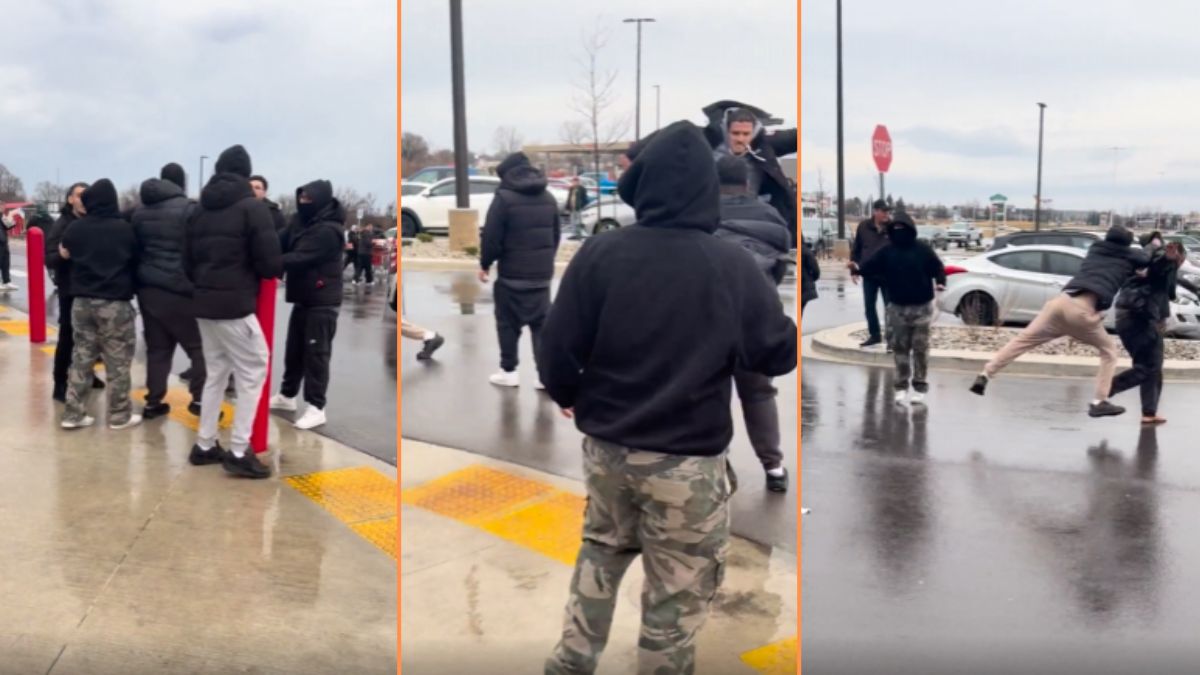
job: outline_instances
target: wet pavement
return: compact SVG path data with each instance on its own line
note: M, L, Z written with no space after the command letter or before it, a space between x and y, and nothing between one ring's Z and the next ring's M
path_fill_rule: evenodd
M489 384L486 377L498 369L499 351L495 331L491 287L480 285L471 271L404 273L403 300L407 320L444 334L447 342L431 363L414 359L421 343L407 340L403 344L402 436L463 450L578 480L581 476L580 434L549 399L534 389L537 378L527 331L521 342L520 389L502 389ZM736 402L734 412L736 432L730 458L739 479L739 489L733 500L733 532L759 544L795 551L796 517L795 492L779 495L765 491L764 472L749 446ZM795 482L797 474L795 451L796 377L790 376L776 379L785 463ZM785 285L780 292L789 311L795 306L795 285Z
M806 672L859 674L1028 673L1195 673L1200 657L1200 539L1191 527L1200 504L1200 457L1189 416L1200 401L1200 385L1168 384L1160 412L1172 421L1158 430L1140 430L1136 414L1094 421L1085 415L1091 380L1000 376L982 399L967 392L972 374L932 371L928 407L912 409L891 403L891 370L804 359L802 384L803 506L812 510L803 520L803 639ZM804 332L862 319L860 288L832 279L820 286L821 299L809 305ZM1117 399L1136 411L1136 392Z
M374 287L346 285L332 357L327 409L328 423L315 432L396 465L396 427L395 404L397 392L395 375L396 359L396 315L386 306L386 280L379 279ZM275 349L272 372L272 392L277 391L283 370L283 351L291 305L285 302L281 282L276 309ZM21 287L19 291L0 296L0 304L28 312L28 284L23 243L13 246L14 282ZM49 326L57 326L57 296L50 296L47 309ZM178 373L186 370L190 363L181 350L177 350L173 372ZM139 327L139 343L136 359L144 361L144 345ZM47 293L55 289L47 279ZM289 420L292 415L278 413Z

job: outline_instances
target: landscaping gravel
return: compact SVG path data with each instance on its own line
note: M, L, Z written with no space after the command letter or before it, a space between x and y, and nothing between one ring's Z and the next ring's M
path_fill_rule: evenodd
M934 325L932 333L931 351L948 350L994 353L1019 333L1020 329L1008 328L941 326ZM1055 356L1096 356L1095 348L1068 338L1061 338L1036 348L1031 353ZM1200 360L1200 341L1166 339L1165 344L1165 359L1170 360ZM863 330L853 333L853 340L864 341L868 337L867 331ZM1113 338L1121 357L1129 358L1115 334Z

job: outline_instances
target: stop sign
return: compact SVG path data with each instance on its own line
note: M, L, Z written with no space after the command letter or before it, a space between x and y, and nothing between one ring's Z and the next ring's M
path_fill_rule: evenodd
M882 125L877 125L872 136L872 141L873 157L877 168L880 173L885 173L889 170L892 159L892 142L890 136L886 127Z

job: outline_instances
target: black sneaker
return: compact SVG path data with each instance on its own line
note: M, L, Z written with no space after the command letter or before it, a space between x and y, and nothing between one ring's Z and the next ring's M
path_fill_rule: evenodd
M877 336L870 337L865 341L860 344L860 348L865 348L874 346L882 343L882 339Z
M195 417L201 417L202 408L200 403L194 401L188 404L188 412ZM224 421L224 411L221 411L218 416L218 422Z
M770 473L766 473L766 484L768 492L783 493L787 491L788 487L788 474L785 467L782 474L777 476Z
M1094 418L1101 417L1122 415L1125 411L1125 408L1115 405L1108 401L1103 401L1097 404L1090 404L1088 412L1089 416Z
M169 414L171 408L169 404L159 402L161 403L146 406L143 411L143 420L151 420Z
M193 375L192 369L188 369L183 371L178 374L179 379L183 381L189 381Z
M229 475L252 479L264 479L270 477L271 473L270 469L261 463L254 452L248 449L241 459L229 452L225 453L222 463L225 470Z
M416 358L419 360L427 360L431 359L433 355L445 342L444 338L439 334L428 340L424 340L424 345L422 349L418 354Z
M96 390L105 389L106 385L104 381L97 377L93 377L92 388Z
M189 463L195 466L201 466L222 463L228 453L217 442L214 447L206 451L200 448L198 444L194 445L189 455Z
M979 374L970 388L971 392L980 396L985 395L986 390L989 380L987 376Z

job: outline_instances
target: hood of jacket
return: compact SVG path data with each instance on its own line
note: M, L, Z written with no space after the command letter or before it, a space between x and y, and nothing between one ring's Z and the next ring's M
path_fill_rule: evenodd
M1132 244L1134 238L1131 231L1119 225L1114 225L1106 232L1105 241L1127 247Z
M497 174L501 179L501 188L515 191L522 194L535 195L544 191L548 185L548 181L540 170L533 166L525 153L518 152L510 155L497 166Z
M891 244L899 248L905 248L910 247L916 244L918 237L917 230L915 224L907 214L902 212L897 212L888 224L887 235Z
M200 203L203 208L210 210L218 210L226 208L246 198L253 198L254 194L247 178L233 173L224 172L213 175L201 193Z
M333 195L333 188L331 182L326 180L315 180L296 189L295 194L296 200L298 221L305 227L321 221L334 221L340 229L346 218L345 211L339 201ZM300 204L300 198L302 194L307 195L311 202L310 204Z
M242 145L234 145L223 151L219 156L215 165L215 173L233 173L247 179L252 175L252 164L250 156Z
M621 199L635 208L638 226L688 229L696 229L711 233L718 227L720 216L718 178L710 147L699 127L682 120L662 129L637 157L620 179L617 189Z
M702 110L709 121L709 132L715 139L719 137L720 145L728 146L727 138L728 120L734 111L741 109L752 113L756 119L752 139L752 143L760 138L765 128L765 122L771 117L769 113L757 107L732 100L721 100L707 106Z
M139 193L142 204L150 205L162 202L172 198L186 196L182 187L170 180L155 178L146 179L141 185Z
M82 202L89 216L102 217L118 217L120 213L118 195L113 183L109 179L103 178L94 183L82 193Z

